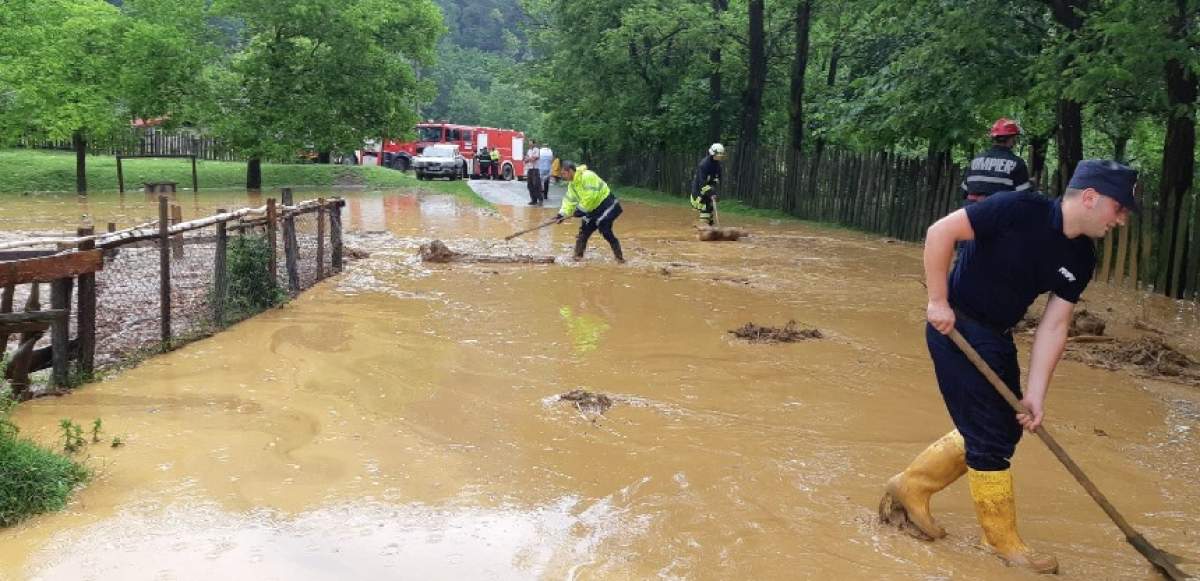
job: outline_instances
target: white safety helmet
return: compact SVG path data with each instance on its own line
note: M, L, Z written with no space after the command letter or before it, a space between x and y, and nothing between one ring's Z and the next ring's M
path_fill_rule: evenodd
M725 153L725 149L723 145L719 143L714 143L709 147L708 153L713 156L723 156Z

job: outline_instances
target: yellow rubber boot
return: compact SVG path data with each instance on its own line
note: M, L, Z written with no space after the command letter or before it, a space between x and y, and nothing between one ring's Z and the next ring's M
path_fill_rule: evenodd
M965 443L959 431L955 429L936 441L916 457L906 469L889 480L879 510L881 521L895 525L915 537L925 540L934 540L945 536L945 530L933 520L930 510L930 499L933 494L945 488L963 475L967 470L965 459Z
M1053 574L1058 573L1058 561L1051 555L1033 552L1024 543L1017 532L1013 480L1010 470L994 471L977 471L972 469L968 471L971 494L979 521L983 531L986 545L1011 566L1021 566L1038 573Z

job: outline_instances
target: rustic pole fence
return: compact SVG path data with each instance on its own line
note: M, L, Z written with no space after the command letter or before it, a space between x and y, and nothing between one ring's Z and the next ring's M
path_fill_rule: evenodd
M225 316L225 304L228 291L227 257L228 243L227 226L225 220L217 223L217 229L214 268L214 282L212 304L214 325L218 327L224 326ZM217 215L226 214L225 209L217 209Z

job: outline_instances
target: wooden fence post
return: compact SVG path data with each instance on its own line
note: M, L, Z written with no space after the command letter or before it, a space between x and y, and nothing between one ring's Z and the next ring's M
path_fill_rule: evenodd
M300 293L300 283L298 269L298 245L296 235L294 214L286 209L293 206L292 190L284 187L282 193L283 202L285 207L283 223L283 232L285 252L285 264L288 276L289 290L293 295Z
M217 224L217 233L215 255L213 305L213 317L214 325L219 328L224 325L224 316L228 282L227 275L227 249L228 241L226 221L222 221ZM217 214L224 214L226 209L218 209Z
M4 286L0 294L0 314L12 313L13 300L15 289L15 284L10 284ZM0 359L3 359L5 355L9 338L9 334L5 332L0 332Z
M79 275L77 302L78 306L77 328L80 350L79 368L84 377L90 377L94 371L94 365L96 330L96 309L97 305L96 286L96 276L93 272ZM82 237L94 235L94 228L86 227L77 229L78 236ZM88 240L79 245L79 250L93 250L95 246L95 240Z
M270 197L267 201L267 234L269 249L269 271L272 288L277 287L277 246L276 242L277 214L276 200Z
M184 235L181 233L172 236L172 247L174 259L178 260L183 257L184 249ZM175 225L182 222L182 213L181 206L177 204L171 204L171 225Z
M325 205L327 201L323 198L318 198L317 221L317 245L316 276L317 280L324 279L325 216L326 212Z
M69 376L69 316L73 279L68 276L54 280L51 284L51 308L62 312L51 325L51 347L52 367L51 386L60 388L68 386Z
M344 202L342 199L337 199L332 206L330 215L331 263L332 270L339 273L343 267L342 225L341 218L341 209Z
M168 346L171 338L171 327L170 272L170 263L168 199L166 196L159 196L159 238L160 260L160 320L161 334L160 338L164 346Z

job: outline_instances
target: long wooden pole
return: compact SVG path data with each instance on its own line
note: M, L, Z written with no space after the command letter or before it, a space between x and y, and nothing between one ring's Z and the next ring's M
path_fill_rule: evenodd
M560 222L561 221L556 218L530 228L516 232L504 237L504 240L510 240L519 236Z
M160 285L160 318L161 338L164 348L168 346L171 338L171 324L170 317L171 311L170 288L170 251L168 201L167 196L159 196L159 223Z
M1039 426L1035 432L1060 461L1126 536L1126 540L1165 575L1172 580L1191 578L1176 566L1169 556L1154 546L1132 527L1091 481L1091 480L1049 433L1044 426ZM1020 402L1013 393L959 332L955 329L948 335L951 339L1017 413L1029 413Z

